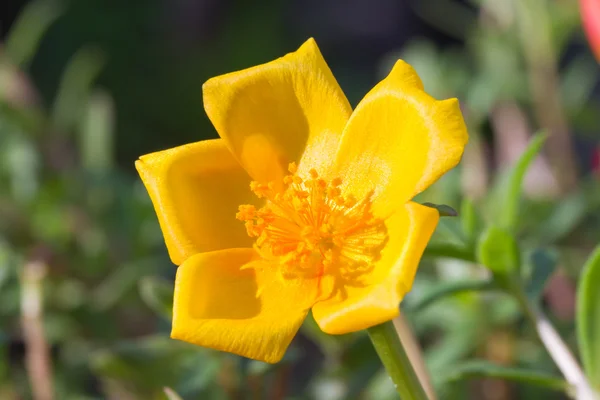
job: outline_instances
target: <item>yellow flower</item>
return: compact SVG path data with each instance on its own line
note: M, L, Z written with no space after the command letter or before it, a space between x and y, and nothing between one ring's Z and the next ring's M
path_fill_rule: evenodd
M172 262L179 265L175 286L172 338L269 362L279 361L310 309L323 332L340 334L361 330L392 319L398 314L400 301L411 288L420 257L439 219L438 211L410 201L459 162L468 136L456 99L437 101L425 93L417 73L404 61L398 61L388 76L368 93L353 112L314 41L310 39L295 52L265 64L210 79L203 87L205 109L221 139L203 141L143 156L135 164L153 201Z

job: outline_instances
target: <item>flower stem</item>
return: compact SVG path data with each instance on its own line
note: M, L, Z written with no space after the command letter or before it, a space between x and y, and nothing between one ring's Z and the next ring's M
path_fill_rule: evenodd
M402 400L429 400L419 380L395 329L392 321L388 321L384 323L367 329L374 347L387 371L395 385L398 393Z
M520 305L526 317L533 325L540 340L569 384L573 386L575 392L574 396L576 400L598 400L597 396L592 389L579 365L567 346L553 326L541 310L530 303L520 287L513 287L513 293Z
M23 339L26 345L26 367L30 382L33 400L54 400L50 351L44 331L43 320L43 283L46 273L46 265L39 261L31 261L24 264L21 280L21 306Z
M401 311L399 315L395 318L392 321L398 337L406 350L407 355L429 400L437 400L437 398L433 384L423 356L422 350L415 335L408 322Z

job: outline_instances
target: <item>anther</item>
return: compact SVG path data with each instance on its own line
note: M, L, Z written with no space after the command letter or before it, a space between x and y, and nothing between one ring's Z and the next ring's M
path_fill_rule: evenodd
M288 167L290 174L283 178L283 190L279 191L275 182L261 183L254 181L250 183L251 190L260 198L266 198L266 204L259 209L252 205L241 205L235 217L244 222L248 235L256 239L254 247L263 257L276 259L281 268L279 272L283 278L334 273L340 276L352 275L363 270L378 259L380 250L387 237L387 232L382 220L375 218L371 212L371 193L359 202L352 195L342 196L342 178L336 178L328 182L320 177L316 169L309 169L306 181L297 175L297 165L291 162Z

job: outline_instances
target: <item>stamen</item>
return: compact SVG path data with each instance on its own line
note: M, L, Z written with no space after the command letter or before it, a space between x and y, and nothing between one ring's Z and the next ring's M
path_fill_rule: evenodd
M236 218L244 222L248 235L256 238L255 248L264 258L275 259L281 267L280 273L282 277L315 277L331 274L343 279L352 279L356 281L380 258L380 253L387 240L387 231L383 221L373 215L371 208L372 192L359 201L350 194L344 196L341 187L343 182L341 178L335 178L329 182L321 178L315 169L310 169L307 180L297 175L298 168L294 162L288 165L289 174L283 178L284 187L281 191L274 182L265 183L251 182L250 189L260 198L266 198L266 205L259 209L252 205L240 205Z

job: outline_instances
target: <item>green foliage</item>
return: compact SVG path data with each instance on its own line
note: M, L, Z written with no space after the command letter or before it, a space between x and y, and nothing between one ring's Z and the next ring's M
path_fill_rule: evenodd
M590 381L598 391L600 388L600 282L600 248L596 248L594 252L590 257L584 268L579 284L577 302L577 330L579 347L585 371Z
M530 142L527 148L520 157L518 161L507 173L506 187L501 189L498 203L501 204L499 219L499 225L510 231L514 231L518 224L523 180L529 167L540 151L546 139L545 133L538 133Z
M538 223L532 229L538 242L542 244L554 243L560 241L571 234L575 233L576 229L586 223L586 219L593 218L600 208L600 190L595 177L590 177L590 179L582 182L579 188L575 191L551 206L546 218Z
M62 5L57 1L49 0L31 2L21 13L18 19L14 24L11 33L6 41L5 48L7 58L15 65L22 67L26 66L34 56L43 35L50 26L62 13Z
M494 289L495 285L492 281L482 280L457 280L453 281L443 282L433 287L408 306L408 310L412 312L417 312L426 307L447 296L457 295L462 293L474 291L480 291Z
M460 212L461 219L462 229L468 241L471 245L475 243L481 231L483 223L474 204L471 200L467 199L463 199L461 203L461 207Z
M173 300L173 283L166 280L150 276L144 276L139 282L139 289L142 300L154 311L159 315L163 316L165 319L170 320L172 316Z
M104 62L102 54L98 50L91 48L83 48L76 53L69 62L63 74L53 108L51 118L54 126L60 132L70 132L81 119L84 112L83 108L89 100L89 96L90 90L101 71L103 67ZM95 121L97 124L100 120Z
M507 367L490 363L490 362L478 360L473 360L456 366L446 377L448 382L453 382L466 379L477 378L496 378L509 380L543 387L559 391L570 392L571 389L566 381L547 374L537 373L527 369Z
M537 249L532 252L530 257L531 271L531 275L525 288L526 294L532 303L537 304L541 299L544 290L550 278L556 270L558 266L558 257L557 252L543 249Z
M478 245L478 249L477 253L479 262L491 270L495 276L504 280L517 275L520 271L520 254L517 242L513 236L505 230L492 225L482 234Z
M442 204L440 205L427 202L422 204L423 205L428 207L437 209L440 215L440 217L454 217L458 216L458 214L456 210L455 210L451 207L447 205Z

